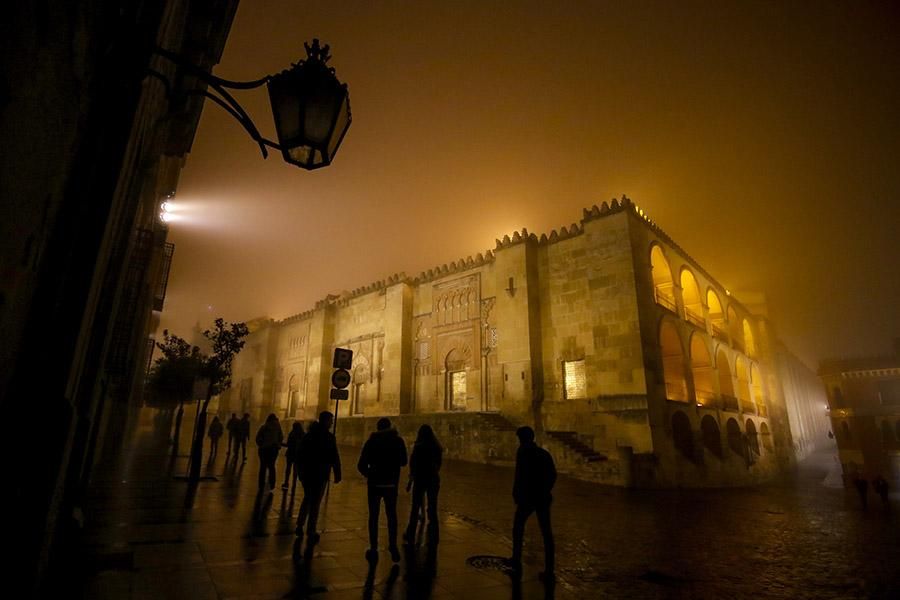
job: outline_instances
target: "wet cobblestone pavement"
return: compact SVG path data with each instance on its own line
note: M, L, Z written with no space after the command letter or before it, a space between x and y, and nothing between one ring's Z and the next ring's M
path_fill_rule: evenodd
M520 585L498 569L471 567L467 560L475 555L509 556L512 519L512 469L448 461L442 471L441 540L435 557L424 546L407 553L396 567L384 550L374 570L363 557L367 547L365 485L354 469L359 449L342 447L345 481L330 487L320 520L321 540L311 553L296 547L293 527L302 492L256 496L258 458L249 452L247 464L225 465L224 449L205 471L219 480L202 482L192 498L187 496L187 485L171 477L186 470L186 457L168 458L165 438L157 434L148 420L137 429L131 449L96 473L88 506L81 554L87 574L82 595L86 598L319 598L323 599L580 598L900 598L900 531L894 494L894 514L886 514L876 499L864 513L855 498L836 486L833 456L825 452L807 460L790 480L761 488L697 491L641 491L613 489L562 477L554 490L553 522L557 540L558 582L550 588L538 580L543 553L536 521L530 520L526 534L525 571ZM401 495L400 523L408 516L408 495Z

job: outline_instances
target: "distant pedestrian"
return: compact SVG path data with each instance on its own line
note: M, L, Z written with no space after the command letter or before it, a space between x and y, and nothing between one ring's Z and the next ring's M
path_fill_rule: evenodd
M873 479L872 484L873 490L881 499L884 507L886 511L890 509L889 498L889 483L879 474Z
M407 464L407 456L406 445L388 418L380 418L377 423L377 430L372 433L364 445L357 466L358 470L367 480L367 486L369 517L368 524L370 547L366 554L366 558L373 562L377 560L379 515L381 502L384 501L388 530L389 551L393 562L399 562L400 554L397 545L397 506L398 488L401 468Z
M265 491L266 476L268 473L268 489L270 493L276 486L276 463L278 454L282 444L283 436L279 420L275 414L271 413L258 431L255 440L258 447L258 452L260 460L260 467L258 481L258 488L260 492Z
M857 473L854 478L853 482L856 489L859 495L861 503L863 510L867 510L867 504L868 482L865 478L861 476Z
M305 529L309 536L309 544L314 544L320 539L316 529L320 505L330 474L334 471L334 484L339 483L342 479L340 458L337 449L335 436L329 431L333 421L333 414L324 410L319 416L319 420L311 424L300 444L299 461L295 466L304 491L304 496L299 511L295 534L302 538Z
M555 545L551 526L550 509L552 501L552 491L557 475L553 459L549 453L534 442L535 434L533 428L525 426L518 429L516 433L520 443L516 458L515 477L513 489L513 498L516 505L513 530L513 552L510 562L515 575L520 575L522 570L521 558L525 525L531 514L536 512L544 543L545 559L544 579L550 580L554 579L555 559Z
M208 436L210 439L211 448L210 449L210 456L212 457L217 454L219 440L223 434L224 428L218 416L215 416L210 424L208 431Z
M237 424L237 446L235 449L235 463L240 450L243 462L247 461L246 452L246 446L250 437L251 426L249 413L245 413L243 417Z
M232 413L231 416L226 425L226 429L228 434L228 444L226 458L231 455L232 450L234 450L236 456L237 441L240 421L237 418L235 413Z
M292 474L296 477L296 466L299 455L300 447L304 433L303 426L299 421L295 421L288 435L287 441L284 445L286 448L285 456L286 460L284 482L281 488L286 491L289 489L289 484Z
M408 544L414 544L419 516L427 494L428 536L429 545L433 545L438 542L439 532L437 509L440 484L439 471L441 467L443 449L437 439L430 425L424 424L419 429L409 461L410 481L412 485L412 496L410 516L408 525L403 537Z

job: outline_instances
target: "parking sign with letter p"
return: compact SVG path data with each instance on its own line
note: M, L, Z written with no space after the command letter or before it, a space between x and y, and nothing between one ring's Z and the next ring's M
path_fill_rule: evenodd
M333 358L333 368L338 369L344 369L348 370L351 368L352 364L353 351L349 349L339 348L335 348Z

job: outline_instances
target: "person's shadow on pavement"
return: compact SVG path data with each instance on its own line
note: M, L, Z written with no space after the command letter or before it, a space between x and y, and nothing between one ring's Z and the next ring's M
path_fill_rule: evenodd
M437 547L433 545L425 546L424 560L420 561L422 549L406 545L404 547L406 571L403 579L407 582L406 598L425 599L430 598L433 592L434 581L437 571Z
M377 561L369 561L369 565L362 598L364 600L373 600L375 591L375 575L378 563ZM392 598L392 591L400 572L400 568L398 564L393 564L391 568L388 576L384 583L384 587L380 592L379 597L388 598ZM415 596L409 596L410 599Z

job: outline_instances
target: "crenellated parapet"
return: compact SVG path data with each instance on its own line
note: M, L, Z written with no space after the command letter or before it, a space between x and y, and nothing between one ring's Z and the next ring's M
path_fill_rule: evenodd
M344 292L340 295L340 302L347 302L357 297L362 296L377 291L382 292L388 288L398 283L410 283L411 281L403 271L392 275L386 278L352 290Z
M415 284L425 283L456 273L488 264L494 261L494 254L491 250L487 250L484 254L479 253L474 257L470 255L468 257L421 272L418 276L411 280Z
M293 315L292 315L281 320L274 323L280 325L285 325L311 319L315 313L315 309L309 309Z
M278 323L286 324L311 318L315 311L332 305L347 306L352 299L377 292L384 294L388 288L399 283L414 285L423 284L495 262L495 252L526 243L538 246L546 246L582 235L588 222L623 212L631 213L648 227L657 236L674 250L679 253L695 268L721 289L726 289L649 217L649 215L624 194L619 198L583 209L583 216L580 222L554 229L539 236L524 228L495 240L495 248L423 271L414 277L408 277L404 272L396 273L388 277L337 295L331 294L316 302L314 309L301 312L284 319Z
M534 234L529 234L527 229L523 228L521 231L517 231L512 234L512 236L508 235L504 235L502 239L495 239L495 250L505 249L529 241L537 240Z
M555 229L551 231L549 235L543 233L537 241L538 245L548 245L580 235L584 232L584 228L575 223L573 223L568 226L561 227L558 231Z
M594 205L590 208L583 209L582 225L587 222L613 214L621 212L635 205L632 202L627 196L623 194L621 200L613 199L608 203L604 201L600 206Z

